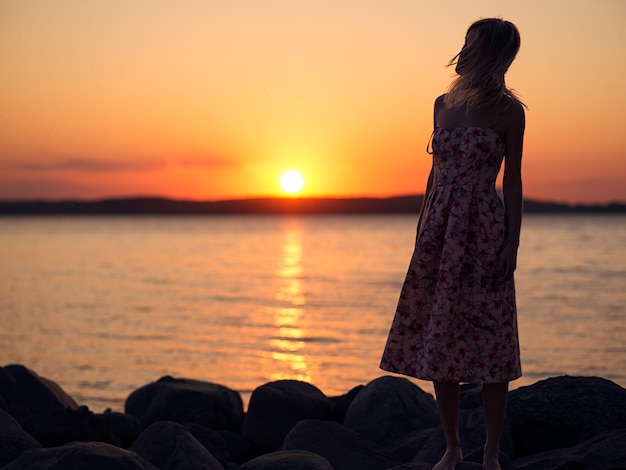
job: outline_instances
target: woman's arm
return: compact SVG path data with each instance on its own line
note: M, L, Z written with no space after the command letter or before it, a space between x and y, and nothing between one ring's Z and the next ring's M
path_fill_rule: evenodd
M506 238L500 258L499 267L500 280L504 282L511 279L516 268L517 254L519 243L521 226L523 197L522 188L521 165L525 124L525 115L523 106L517 102L506 112L506 121L507 127L505 137L505 165L503 179L503 193L506 217Z
M434 162L433 158L433 164L429 173L425 190L420 210L417 232L419 234L421 227L424 211L428 197L431 191L433 178ZM433 132L437 125L437 115L440 108L443 104L443 100L445 95L440 95L435 101L433 112Z

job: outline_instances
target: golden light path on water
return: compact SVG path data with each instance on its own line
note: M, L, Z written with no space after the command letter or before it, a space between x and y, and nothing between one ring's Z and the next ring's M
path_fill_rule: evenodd
M308 330L304 310L306 302L301 279L303 274L302 259L303 255L302 240L302 230L297 221L293 221L284 229L284 243L282 249L281 263L277 271L277 275L280 280L280 285L275 297L281 306L274 308L273 316L276 332L275 336L270 340L270 349L269 354L273 361L267 375L273 380L294 379L308 382L312 380L310 371L311 363L305 352L306 340L308 336Z

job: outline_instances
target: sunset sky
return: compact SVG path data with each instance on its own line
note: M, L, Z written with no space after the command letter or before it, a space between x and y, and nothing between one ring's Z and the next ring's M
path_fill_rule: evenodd
M432 101L447 88L454 70L444 67L462 46L467 26L481 17L499 16L518 24L523 46L507 77L507 83L518 92L528 107L523 173L526 198L571 202L626 201L626 130L622 113L626 108L626 1L612 0L446 0L189 0L175 1L152 0L0 0L0 199L88 199L125 196L163 196L184 199L222 199L284 195L279 182L285 170L298 170L305 180L302 196L385 196L422 193L431 161L424 149L432 129Z

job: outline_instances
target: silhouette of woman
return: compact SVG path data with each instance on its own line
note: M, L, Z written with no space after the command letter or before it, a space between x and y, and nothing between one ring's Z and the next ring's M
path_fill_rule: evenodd
M452 60L457 76L447 93L437 98L434 105L434 130L432 136L433 167L429 175L417 229L416 244L381 361L384 370L433 381L441 423L446 439L446 451L434 470L454 469L463 459L459 433L459 399L461 382L482 383L486 425L486 438L483 457L484 469L499 470L499 446L504 422L509 381L521 376L514 280L522 214L521 162L525 121L524 105L505 84L504 76L519 50L521 36L513 23L499 19L491 18L477 21L468 28L463 48ZM503 202L495 190L496 178L504 161Z

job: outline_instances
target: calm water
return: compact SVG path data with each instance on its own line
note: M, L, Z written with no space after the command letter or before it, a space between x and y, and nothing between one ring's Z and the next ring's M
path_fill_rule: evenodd
M415 216L368 216L222 217L194 217L0 218L0 365L23 363L40 374L56 381L79 402L98 412L108 407L122 411L125 398L136 388L167 374L217 382L242 392L245 402L254 388L268 381L287 378L309 381L329 395L341 394L382 374L377 365L413 247L416 221ZM517 278L519 320L524 377L512 384L513 388L559 374L604 376L626 387L626 216L526 215L524 222ZM415 381L426 390L433 391L428 382Z

